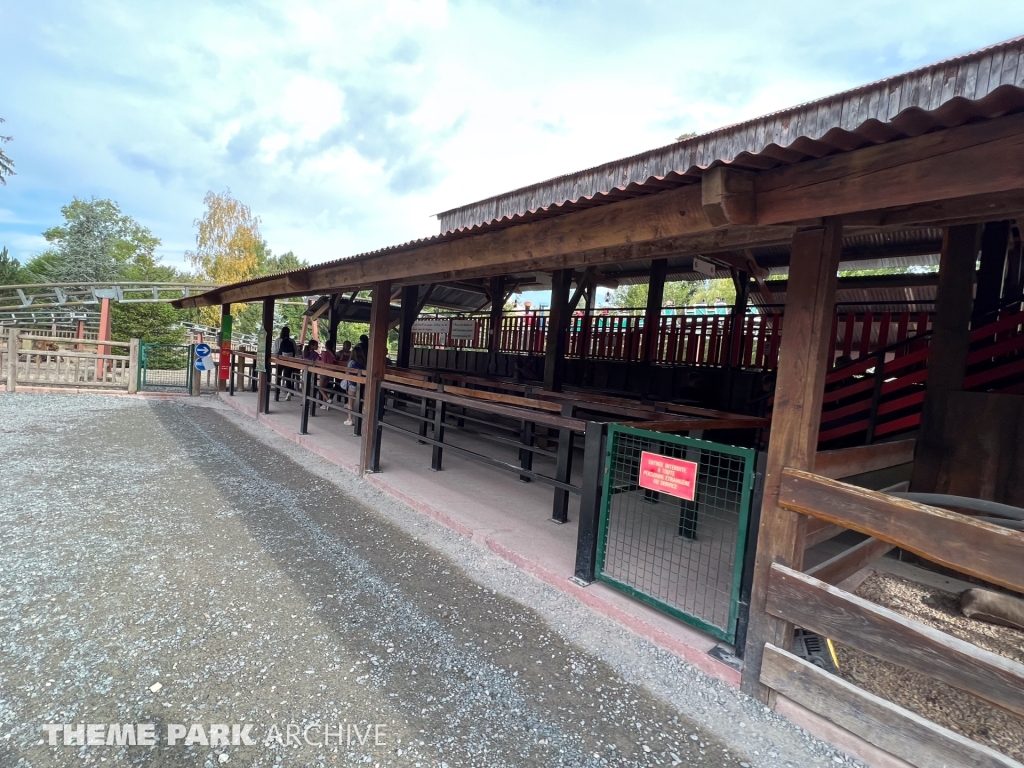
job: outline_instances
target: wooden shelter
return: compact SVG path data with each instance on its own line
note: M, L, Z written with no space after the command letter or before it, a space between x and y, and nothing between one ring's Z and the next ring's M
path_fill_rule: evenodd
M946 751L950 765L1010 765L992 752L801 664L788 653L795 624L942 679L1020 716L1024 715L1022 666L898 617L802 572L805 546L838 526L871 535L870 543L832 566L831 583L893 545L991 584L1024 593L1024 533L833 480L908 459L906 444L883 443L819 459L819 433L826 382L836 354L833 319L840 262L939 256L938 275L888 279L899 286L931 290L935 305L914 464L913 491L954 492L1019 505L1020 493L1007 478L1020 477L1019 436L1024 429L1020 395L963 391L974 332L1021 297L1021 217L1024 210L1024 37L983 50L784 111L446 212L438 236L289 272L230 285L176 302L181 308L263 301L268 332L275 298L372 290L362 469L369 467L393 301L400 298L401 361L407 368L413 322L437 285L479 295L478 310L498 313L511 287L550 286L552 295L544 348L543 388L556 394L564 383L567 330L575 307L598 285L638 279L651 281L646 327L654 327L665 279L691 275L698 259L735 278L744 302L774 304L769 269L788 266L786 282L773 288L784 296L785 325L781 334L743 666L743 688L767 703L781 692L898 756ZM637 364L655 364L654 339L649 333L638 352ZM261 381L263 403L269 402L266 375Z

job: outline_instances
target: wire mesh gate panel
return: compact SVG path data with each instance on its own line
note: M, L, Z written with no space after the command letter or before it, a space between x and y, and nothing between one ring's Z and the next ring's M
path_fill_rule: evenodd
M756 451L697 439L613 425L609 429L600 521L596 578L730 643L735 641L742 571L756 466ZM650 464L652 455L656 463L695 466L695 486L692 500L641 486L641 463ZM683 461L661 462L659 456Z
M193 370L192 363L194 355L192 346L151 343L140 344L139 388L152 387L179 388L190 388Z

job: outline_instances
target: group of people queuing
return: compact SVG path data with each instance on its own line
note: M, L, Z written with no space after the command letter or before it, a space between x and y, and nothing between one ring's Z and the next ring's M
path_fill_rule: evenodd
M272 354L289 357L295 357L324 366L365 370L369 343L368 335L361 335L357 344L353 346L350 340L343 340L340 349L336 350L333 341L328 341L321 352L319 342L314 339L307 341L299 354L299 346L291 336L290 327L283 326L271 349ZM355 407L355 397L359 385L352 381L321 375L319 379L320 398L327 403L336 402L335 398L340 397L343 403L347 398L349 410ZM284 400L290 400L297 384L298 370L290 368L283 368L283 381L279 380L279 384L289 390ZM350 426L354 424L351 413L343 424Z

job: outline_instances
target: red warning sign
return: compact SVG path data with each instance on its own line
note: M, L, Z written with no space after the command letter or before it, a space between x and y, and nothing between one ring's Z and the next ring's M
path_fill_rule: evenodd
M698 463L664 456L644 451L641 455L639 483L641 488L662 492L680 498L692 501L695 497L698 469Z

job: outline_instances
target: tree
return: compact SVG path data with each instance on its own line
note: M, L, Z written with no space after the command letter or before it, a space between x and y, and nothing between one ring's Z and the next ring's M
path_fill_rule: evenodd
M52 247L31 259L25 267L20 268L17 277L20 282L180 282L188 279L172 267L161 265L155 251L161 242L150 230L122 212L116 202L109 200L75 200L61 209L65 222L42 233ZM188 315L165 303L125 303L111 302L111 331L113 340L126 341L136 336L148 342L182 343L185 335L183 329L174 327ZM0 279L3 275L6 249L0 256Z
M32 282L31 275L27 273L16 258L10 256L7 247L3 247L0 251L0 285L13 285Z
M6 178L15 174L13 161L7 156L0 147L0 185L6 185ZM13 137L9 136L0 136L0 144L11 142ZM0 118L0 123L5 122L3 118Z
M204 200L206 211L203 217L194 221L197 230L195 251L186 252L186 256L197 270L201 279L222 284L238 282L259 275L262 257L265 258L266 246L259 232L260 219L252 215L250 208L232 197L229 189L220 195L209 191Z
M132 218L122 213L117 203L111 200L82 200L77 198L61 209L65 224L47 229L43 234L52 247L47 251L33 258L26 267L39 282L114 282L121 278L127 266L139 259L153 261L155 248L161 243L150 231Z
M221 284L238 282L258 276L271 257L269 251L259 232L260 218L252 215L250 208L231 196L229 188L222 193L208 192L204 199L206 210L203 217L194 221L197 230L195 251L186 252L186 256L196 269L200 279ZM219 311L214 307L200 309L201 322L211 325L219 325ZM244 312L245 305L232 306L232 315L237 318Z

